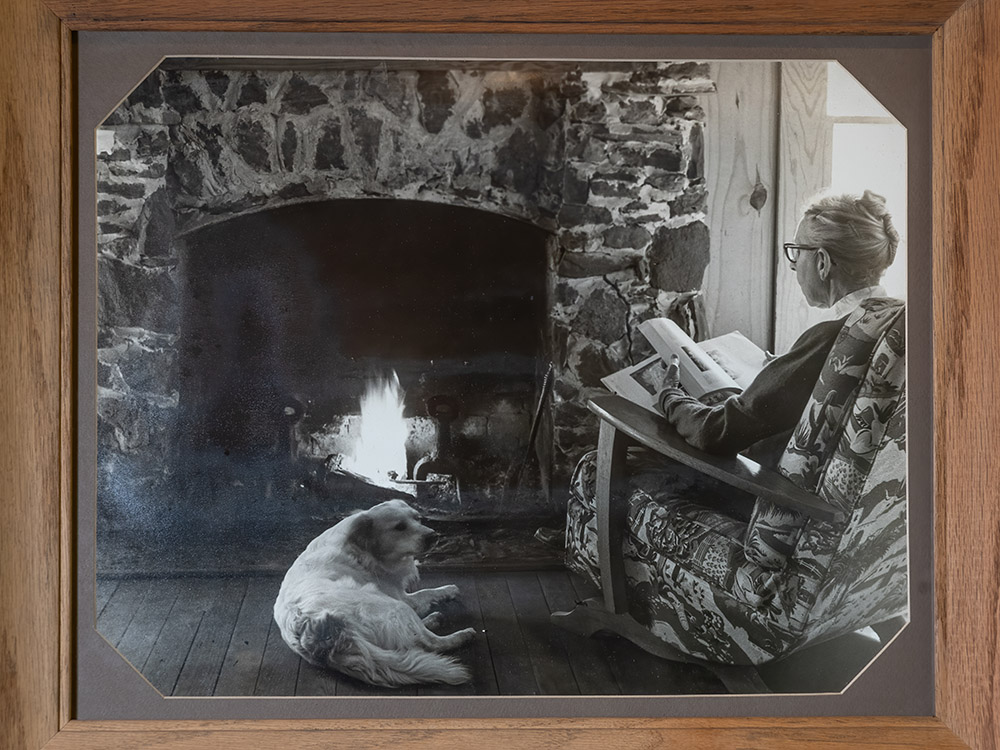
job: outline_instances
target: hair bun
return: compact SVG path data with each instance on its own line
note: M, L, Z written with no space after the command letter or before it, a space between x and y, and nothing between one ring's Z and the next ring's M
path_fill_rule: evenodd
M886 199L882 196L870 190L865 190L861 198L856 202L875 218L882 219L887 215L886 208Z

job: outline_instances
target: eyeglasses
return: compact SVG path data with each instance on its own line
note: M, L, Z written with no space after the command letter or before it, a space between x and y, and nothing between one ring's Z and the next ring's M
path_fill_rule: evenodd
M784 254L787 260L794 266L801 251L812 251L821 249L821 246L811 246L792 243L784 243L783 246ZM836 263L831 257L830 261L831 265L836 265Z

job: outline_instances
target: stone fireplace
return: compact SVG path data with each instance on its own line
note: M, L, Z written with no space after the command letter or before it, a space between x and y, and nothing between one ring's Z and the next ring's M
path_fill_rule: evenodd
M588 397L603 390L599 379L648 353L633 327L648 317L670 315L696 336L700 325L698 292L708 257L701 96L715 90L706 65L692 62L648 64L282 62L169 60L132 91L98 131L99 375L100 519L109 529L157 526L162 509L214 523L230 495L218 487L249 484L247 465L295 487L289 495L267 479L256 485L253 515L322 515L326 457L340 452L355 426L363 383L377 368L396 370L405 393L412 461L436 449L442 427L426 410L431 397L448 396L459 404L451 438L468 467L459 512L487 518L558 518L572 465L596 440L596 425L584 406ZM189 507L205 478L212 478L196 512ZM511 476L527 465L519 492L510 494Z

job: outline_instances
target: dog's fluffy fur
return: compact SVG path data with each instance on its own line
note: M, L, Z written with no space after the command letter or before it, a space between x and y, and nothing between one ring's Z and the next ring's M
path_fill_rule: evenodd
M455 659L439 653L459 647L476 636L472 627L441 637L427 628L437 624L440 615L433 611L435 604L458 595L458 588L450 585L408 593L406 588L418 579L416 556L424 552L435 532L420 523L419 514L402 500L392 500L346 518L313 540L295 561L284 578L274 606L274 616L284 640L298 655L315 665L330 668L375 685L388 687L424 683L460 684L469 680L468 670Z

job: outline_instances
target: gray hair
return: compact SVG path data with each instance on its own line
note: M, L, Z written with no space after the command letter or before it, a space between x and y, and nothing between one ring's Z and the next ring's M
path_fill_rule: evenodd
M900 238L886 209L884 197L867 189L861 197L849 194L826 196L815 201L805 210L805 218L811 236L817 245L825 249L837 265L844 276L853 281L873 285L877 283L884 272L893 262Z

